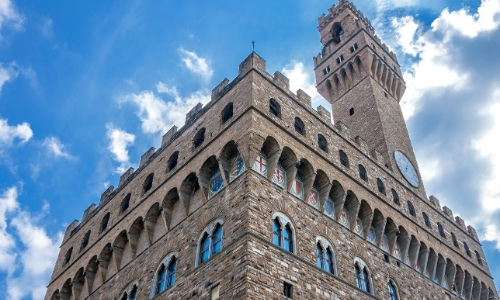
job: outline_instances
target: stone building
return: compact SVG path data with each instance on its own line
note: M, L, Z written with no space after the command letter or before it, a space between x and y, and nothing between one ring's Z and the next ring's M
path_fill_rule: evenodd
M151 148L142 156L138 170L129 169L122 175L117 188L110 187L103 193L98 206L93 204L84 212L81 222L75 221L67 228L45 299L427 299L465 299L490 300L498 298L476 231L433 197L427 197L399 103L405 91L405 84L395 55L375 35L369 21L349 1L341 0L318 19L323 51L313 58L318 90L332 105L333 116L323 107L311 108L311 98L304 91L290 92L288 79L279 72L267 73L264 59L253 51L240 65L237 77L231 81L225 79L213 89L210 103L204 106L200 104L187 113L183 128L173 127L164 135L160 149Z

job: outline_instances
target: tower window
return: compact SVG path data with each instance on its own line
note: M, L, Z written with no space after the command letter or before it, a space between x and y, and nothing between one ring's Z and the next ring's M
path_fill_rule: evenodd
M384 91L384 95L387 99L388 97L388 95L386 91Z
M354 109L352 106L350 109L349 107L349 113L351 117L354 113Z
M407 202L408 210L410 215L415 216L415 211L413 206L411 202L409 201Z
M80 250L81 251L88 245L91 232L89 229L85 235L82 241L81 247Z
M219 222L211 233L206 232L204 233L199 245L199 263L202 263L206 261L211 257L221 251L222 243L222 226Z
M131 194L129 193L123 200L121 204L121 212L122 212L126 211L129 207Z
M356 51L358 48L358 46L356 42L354 45L352 45L350 49L352 53L353 52Z
M316 249L317 263L317 267L326 271L327 272L335 275L334 259L335 259L332 251L331 250L329 244L325 249L322 244L318 241Z
M273 241L274 245L278 246L290 252L294 253L294 243L293 232L290 224L288 220L281 218L276 217L273 222ZM280 221L286 222L286 224L282 224Z
M230 119L233 115L233 103L231 102L223 109L222 114L222 123L224 123Z
M393 189L391 189L392 195L392 199L394 203L399 205L399 198L397 192Z
M175 283L176 271L177 260L175 256L171 257L168 257L162 264L156 276L156 287L155 294L158 294L164 291L170 287Z
M366 267L361 268L357 263L355 266L356 279L357 285L357 287L360 289L368 293L371 293L370 279L369 274Z
M216 286L211 289L211 300L214 300L219 299L219 285Z
M280 116L280 106L276 100L272 98L271 97L269 104L270 113L274 115L279 118Z
M64 262L63 265L66 265L71 259L72 252L73 248L71 247L67 252L65 256Z
M152 173L148 175L143 184L143 195L147 192L152 188L154 173Z
M293 298L293 287L290 283L284 282L284 296L287 298Z
M176 167L178 159L178 156L179 152L177 151L175 151L170 157L168 161L168 171L170 171Z
M294 125L296 132L301 133L299 134L305 135L305 126L303 122L300 118L296 117L295 118Z
M201 128L196 134L193 141L195 148L198 148L204 141L204 137L206 129L205 128Z
M318 144L319 148L326 152L327 152L327 142L325 138L322 134L318 134Z
M359 177L365 181L368 181L367 173L365 168L361 164L357 167L359 167Z
M446 238L446 236L442 225L438 222L437 224L439 233L440 233L441 237Z
M396 288L392 281L389 281L388 286L388 288L390 296L390 300L399 300L399 299Z
M384 184L380 178L377 178L377 183L378 191L383 194L385 194L385 188Z
M341 150L339 150L339 156L340 162L343 166L348 167L349 167L349 163L348 158L345 152Z
M471 257L471 253L469 248L466 242L463 242L463 245L467 255L470 257Z
M456 237L453 233L450 233L452 238L453 245L458 248L459 247Z
M429 218L425 212L422 212L422 217L423 215L425 225L430 228L432 228Z
M103 218L101 222L100 231L100 233L104 231L105 230L106 230L109 220L110 217L110 213L108 212Z
M330 66L328 66L324 69L323 70L323 74L326 75L330 72Z
M475 251L476 258L479 264L479 265L483 265L481 256L480 255L478 251Z
M337 58L337 63L339 64L344 61L344 57L345 56L341 55Z
M383 60L387 60L386 56L384 54L383 56Z
M376 49L376 48L375 44L372 43L372 46L375 51Z

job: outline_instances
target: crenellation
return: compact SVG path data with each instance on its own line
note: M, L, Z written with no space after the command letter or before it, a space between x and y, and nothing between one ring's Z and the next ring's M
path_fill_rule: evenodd
M96 208L96 204L92 203L84 212L81 221L82 219L81 223L83 223L87 221Z
M310 96L305 92L301 89L299 89L296 94L297 96L297 100L306 107L309 108L311 107L311 96Z
M119 185L117 186L121 187L127 183L128 183L131 178L131 177L134 173L134 169L135 168L131 167L120 176Z
M446 217L452 221L454 220L454 218L452 210L446 206L445 205L442 209L443 212Z
M141 157L139 168L140 168L149 162L151 158L155 153L155 147L152 147L148 149Z
M178 129L178 127L174 125L163 135L161 144L161 148L165 148L172 140L174 136Z
M467 231L469 234L474 240L479 242L479 238L475 229L475 228L470 225L467 226Z
M203 108L203 104L201 103L199 103L193 107L186 115L186 117L185 126L191 123L197 118L199 113L201 112Z
M289 79L279 71L276 71L274 74L273 78L273 82L281 88L285 90L285 91L289 91L290 90Z
M99 206L102 206L106 204L112 197L112 195L114 190L114 186L110 185L102 194L100 199Z
M226 78L225 78L212 90L211 97L211 101L215 101L217 100L226 92L225 89L229 84L229 80Z
M343 122L339 121L337 121L334 126L334 127L340 135L342 135L345 139L350 140L350 133L349 129Z
M66 229L63 240L63 243L69 239L74 233L75 227L76 229L79 223L79 221L78 220L74 220Z
M430 203L434 206L435 206L439 211L441 207L440 202L437 198L432 195L429 198Z
M255 69L259 71L264 74L266 74L266 64L265 60L260 57L256 52L252 52L239 66L239 71L238 76L241 77L246 74L246 73L252 69Z
M331 114L327 109L320 105L320 106L317 107L317 113L325 120L329 123L331 123Z
M357 145L358 145L360 150L364 153L368 155L369 155L370 152L369 149L367 142L362 138L360 136L356 136L354 140Z
M456 215L455 220L456 224L464 231L468 231L467 230L464 220L461 217L457 216Z

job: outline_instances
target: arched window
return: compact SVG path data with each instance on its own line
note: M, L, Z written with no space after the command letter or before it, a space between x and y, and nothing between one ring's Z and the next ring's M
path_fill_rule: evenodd
M168 172L175 168L177 164L179 151L175 151L170 157L168 161L168 168L167 172Z
M452 238L453 245L458 248L459 246L455 235L453 234L455 233L450 233Z
M152 188L154 173L152 173L148 175L143 184L143 195L147 192Z
M279 118L280 118L280 113L281 109L279 104L278 103L275 99L271 98L269 104L270 113L274 115Z
M409 201L407 202L408 210L410 215L415 216L415 211L413 206L411 202Z
M176 257L172 255L168 257L162 263L156 276L156 280L155 295L160 293L172 286L175 282L176 272L177 261Z
M300 118L296 117L295 116L294 127L296 131L297 132L302 135L305 135L305 126L303 122Z
M80 250L81 251L88 245L91 232L90 230L88 231L87 231L82 241L81 247Z
M223 109L222 114L222 123L224 123L230 119L233 115L233 104L232 102L228 104L227 104L225 108Z
M131 195L130 193L122 200L121 207L121 212L127 211L126 210L129 208Z
M441 237L446 238L445 232L442 225L440 225L442 224L438 222L437 224L439 233L440 233Z
M390 300L399 300L399 299L396 288L392 280L388 282L388 288L390 296Z
M469 248L466 242L463 242L464 248L466 252L466 254L470 257L471 257L471 253Z
M128 291L124 292L120 300L136 300L137 294L137 285L134 284L132 288Z
M479 265L483 265L481 256L480 255L478 251L475 251L476 258L479 264Z
M361 267L357 264L355 266L356 277L357 287L362 290L368 293L372 293L370 283L369 274L366 267L367 266Z
M205 128L201 128L196 134L193 141L194 147L197 148L204 142L204 137L206 129Z
M99 233L101 233L106 230L107 227L109 222L110 215L109 211L103 218L101 222L100 231Z
M365 181L368 181L367 172L366 174L366 170L360 163L359 168L359 177Z
M66 265L71 259L72 252L73 248L71 247L66 253L63 265Z
M326 152L327 152L328 148L327 150L327 142L325 138L322 134L318 134L317 138L318 140L318 145L320 149Z
M385 194L385 188L384 184L380 178L377 178L377 183L378 191L383 194Z
M339 150L339 156L340 162L343 166L348 167L349 167L349 161L347 156L345 152L341 150Z
M292 228L289 220L282 217L276 217L273 222L273 243L277 246L281 247L287 251L294 253L294 240Z
M316 246L317 267L325 271L334 275L335 275L336 271L335 270L335 257L332 250L330 245L322 238L319 238L319 239Z
M393 189L391 189L392 195L392 199L394 203L399 205L400 204L399 199L397 192Z
M199 242L198 250L198 255L199 259L197 260L197 264L202 263L206 261L214 255L220 252L222 247L222 233L223 227L221 221L216 221L208 226L205 230Z
M422 215L424 219L425 225L430 228L432 227L429 219L426 213L424 212L422 212Z

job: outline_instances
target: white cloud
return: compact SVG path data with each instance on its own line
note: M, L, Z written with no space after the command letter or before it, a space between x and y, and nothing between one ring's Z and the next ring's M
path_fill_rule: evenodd
M14 79L18 76L19 72L19 71L16 64L14 63L7 64L4 68L4 63L0 63L0 91L5 83Z
M15 139L21 140L21 143L26 143L33 135L32 131L29 124L25 122L16 126L8 126L8 119L0 119L0 145L3 144L10 146L12 145Z
M42 35L48 38L52 38L53 36L53 20L47 17L44 17L43 20L42 25L41 23L40 28Z
M67 158L72 158L72 156L65 150L66 146L60 142L58 138L54 137L48 137L46 138L45 138L42 144L45 148L46 147L50 154L55 156L56 158L60 157Z
M201 58L194 52L188 51L181 47L179 50L182 56L182 60L187 68L192 72L201 76L203 80L208 82L211 78L213 74L213 70L210 68L209 64L205 58Z
M11 0L0 0L0 29L3 29L4 26L8 26L12 27L15 31L22 30L22 25L24 21L24 16L23 16L17 12Z
M109 143L108 149L113 155L115 160L120 163L120 165L115 173L123 173L127 168L130 164L129 160L130 160L128 152L127 147L131 145L135 142L135 135L114 127L111 123L106 124L107 131L107 135L110 140L110 145Z
M290 80L290 90L295 92L300 89L301 89L312 98L311 100L311 104L313 108L317 108L317 106L321 105L328 110L331 111L331 106L317 91L314 80L314 75L305 70L304 64L301 62L293 61L282 69L282 73Z
M142 128L143 132L152 134L159 133L164 133L170 129L173 125L180 127L185 123L185 114L198 103L207 104L210 100L210 93L206 90L201 90L196 92L185 98L181 97L175 86L171 88L160 81L157 85L157 92L168 95L174 99L170 101L165 101L156 95L151 91L144 91L138 94L130 94L124 97L123 101L127 101L136 104L139 108L137 114L142 123Z
M17 188L13 187L3 192L0 196L0 235L2 238L2 243L0 243L0 272L3 271L7 273L7 292L8 300L17 300L24 299L29 296L33 299L43 299L46 290L47 278L49 278L57 256L59 244L62 242L62 233L58 233L56 237L50 237L45 230L45 229L37 224L39 217L30 215L32 214L19 208ZM43 210L45 212L49 209L47 203L45 203Z

